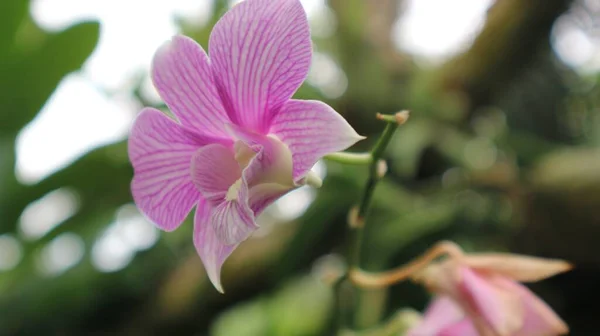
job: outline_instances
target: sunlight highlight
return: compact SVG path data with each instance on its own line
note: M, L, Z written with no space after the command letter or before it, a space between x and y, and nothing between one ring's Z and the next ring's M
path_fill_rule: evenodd
M430 61L440 62L468 48L474 38L483 26L487 9L493 4L493 0L456 0L452 1L440 0L407 0L403 14L398 20L398 24L395 29L395 36L398 47L402 50Z
M73 190L66 188L62 188L49 193L40 199L28 205L23 212L20 218L19 225L20 232L23 238L29 240L34 240L42 237L68 218L75 214L79 207L79 197Z
M42 249L38 261L38 268L42 274L49 276L56 276L61 274L78 264L82 258L85 252L85 245L81 237L73 233L63 233L55 238L47 245Z
M22 247L19 241L13 236L8 234L3 234L5 235L0 235L0 271L8 271L14 268L18 265L22 258Z
M150 248L156 243L159 237L158 230L140 214L134 204L126 204L119 209L116 213L116 221L110 225L94 244L91 254L92 263L97 270L104 272L116 272L126 267L133 259L136 253Z

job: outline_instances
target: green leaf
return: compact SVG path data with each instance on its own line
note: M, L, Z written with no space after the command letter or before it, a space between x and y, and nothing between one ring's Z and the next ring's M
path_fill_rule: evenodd
M3 55L9 51L15 40L15 36L28 11L29 5L29 1L25 0L5 0L0 2L0 13L2 13L2 18L0 21L0 59L4 58Z
M0 109L5 112L0 115L0 132L4 133L15 134L24 126L33 119L64 76L69 73L80 68L96 46L99 36L99 24L95 22L85 22L69 28L62 32L48 36L38 47L31 50L19 59L4 65L0 72L0 90L4 93L0 97Z
M72 188L77 192L83 205L81 211L88 211L93 214L105 211L112 212L120 205L131 201L129 186L133 173L126 154L126 142L120 142L97 149L87 154L62 170L54 174L37 184L29 187L22 187L12 192L5 193L10 197L1 197L6 191L0 190L0 216L3 220L0 224L0 232L9 232L13 230L23 209L32 201L40 198L49 192L65 186ZM57 232L77 226L77 218L86 219L89 215L82 213L76 215L72 220L68 220L63 224L70 224L60 228Z
M277 335L300 336L318 335L323 328L329 316L334 294L331 289L312 276L304 276L291 281L268 297L260 297L250 302L236 306L222 314L216 321L211 329L211 335L219 336L224 335L253 336L264 335Z

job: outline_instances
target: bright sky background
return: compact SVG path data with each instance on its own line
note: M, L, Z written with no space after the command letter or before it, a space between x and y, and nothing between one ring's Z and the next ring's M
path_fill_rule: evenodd
M441 61L454 54L466 49L483 26L486 12L493 2L492 0L408 0L406 4L405 12L398 22L395 29L395 36L400 49L427 59L431 61Z
M44 29L58 31L86 19L98 19L101 23L100 43L81 71L71 74L64 79L37 117L20 134L17 143L17 177L24 183L34 183L71 162L94 147L124 139L136 114L141 108L128 93L134 84L134 78L140 74L148 74L151 59L156 49L177 32L175 17L182 17L203 25L212 5L212 0L177 0L159 1L137 0L116 1L108 0L33 0L31 10L35 21ZM465 49L482 26L486 12L493 0L407 0L403 16L394 30L397 47L405 52L411 53L430 64L436 64ZM131 206L125 206L116 217L121 219L112 224L92 250L92 257L100 270L113 271L124 267L137 251L152 245L158 235L140 223ZM600 47L575 28L564 24L555 30L554 47L566 63L578 68L597 70L600 66ZM21 233L26 240L38 238L58 223L67 210L73 212L77 209L76 198L66 190L60 190L48 197L59 200L44 207L43 202L36 205L40 210L26 212L22 218ZM42 271L48 274L58 274L78 262L83 252L82 242L76 236L65 234L47 247L42 254ZM309 80L327 96L336 97L342 94L347 84L345 75L329 57L323 54L316 54ZM311 20L313 35L329 35L335 30L335 18L323 0L302 0ZM300 215L314 196L309 189L304 188L281 200L275 208L274 214L284 218ZM19 252L14 237L0 237L0 253L8 257L0 260L0 268L10 268ZM35 212L46 214L48 218L37 218ZM148 81L147 90L156 95Z

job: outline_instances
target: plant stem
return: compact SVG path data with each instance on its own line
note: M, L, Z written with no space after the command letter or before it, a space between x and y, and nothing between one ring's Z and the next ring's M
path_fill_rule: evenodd
M372 158L371 153L357 153L340 152L336 153L333 153L325 156L325 159L336 162L345 164L356 165L363 165L370 164Z
M361 254L363 242L365 219L368 213L375 188L378 182L385 175L386 165L381 159L395 132L400 124L397 118L393 117L389 118L378 114L378 119L386 122L386 126L381 136L370 152L368 161L369 167L369 175L361 197L359 205L350 211L348 222L352 231L350 237L351 240L349 258L350 269L360 269ZM360 307L360 288L350 280L354 289L353 294L354 299L353 314L353 328L358 327L358 307Z
M456 259L462 258L463 253L460 247L454 243L449 241L442 241L423 254L423 255L408 264L389 271L378 273L367 272L356 268L350 270L349 276L353 283L364 288L377 288L386 287L407 279L413 276L422 270L434 260L442 256L446 255Z
M360 267L360 257L362 246L362 242L364 225L364 221L368 213L373 194L378 181L382 178L378 171L378 164L394 133L398 127L397 123L388 122L380 138L373 148L370 153L369 176L360 201L356 215L356 223L360 223L357 225L353 225L354 233L352 252L350 263L350 268Z

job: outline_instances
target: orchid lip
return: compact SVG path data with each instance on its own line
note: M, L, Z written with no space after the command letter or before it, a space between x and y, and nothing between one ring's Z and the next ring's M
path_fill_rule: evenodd
M227 201L236 201L238 198L238 194L241 187L242 182L241 178L235 181L235 183L231 185L227 191L225 199Z

